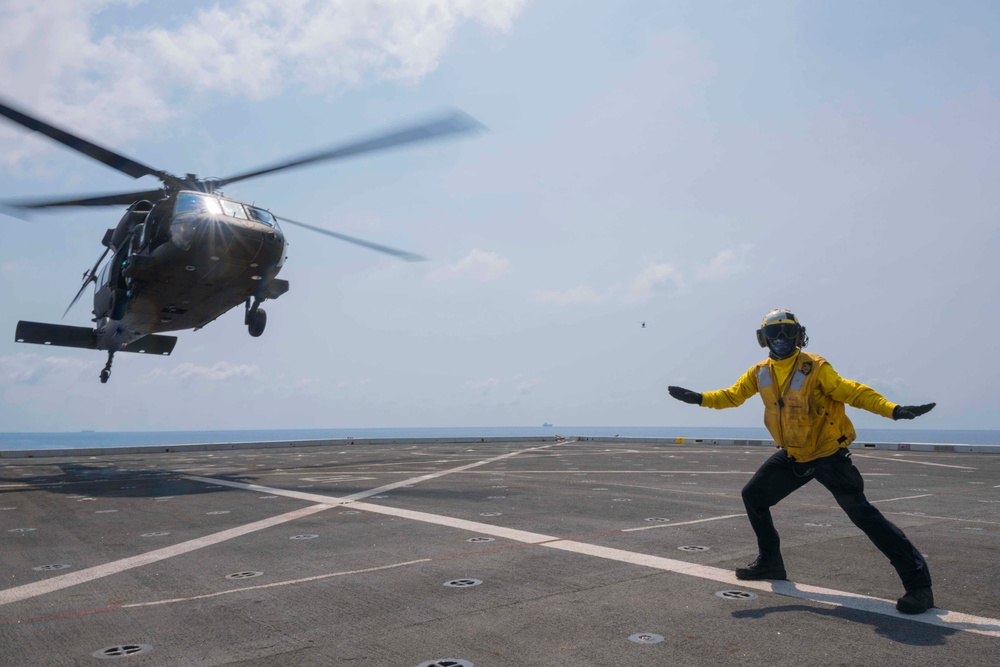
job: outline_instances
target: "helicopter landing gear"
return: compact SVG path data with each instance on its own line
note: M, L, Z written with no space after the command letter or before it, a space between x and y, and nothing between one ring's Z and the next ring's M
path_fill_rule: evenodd
M109 351L108 356L108 360L103 370L101 371L100 378L101 383L107 383L108 379L110 378L112 362L113 361L114 351Z
M253 337L258 337L262 335L265 329L267 320L266 313L260 306L262 300L254 299L252 306L249 298L247 299L246 306L245 324L247 325L249 334Z

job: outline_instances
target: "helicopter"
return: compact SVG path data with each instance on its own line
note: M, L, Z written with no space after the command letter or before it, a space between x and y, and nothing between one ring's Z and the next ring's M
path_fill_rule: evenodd
M102 383L109 381L114 354L119 351L163 355L171 354L178 338L162 332L200 329L235 307L245 305L244 323L252 337L262 336L268 319L261 303L278 298L289 290L289 281L277 277L287 257L287 242L278 220L411 262L426 259L418 255L275 215L267 209L225 197L221 189L226 185L289 169L414 143L485 129L478 121L457 109L438 118L222 178L200 178L191 172L182 177L153 168L45 122L0 100L0 116L45 136L133 178L153 176L161 180L162 187L140 191L2 203L9 215L35 210L62 207L127 206L116 227L107 229L102 240L104 250L93 267L83 273L83 284L63 314L64 318L90 284L94 284L93 328L25 321L19 321L14 335L17 342L108 351L107 362L99 377Z

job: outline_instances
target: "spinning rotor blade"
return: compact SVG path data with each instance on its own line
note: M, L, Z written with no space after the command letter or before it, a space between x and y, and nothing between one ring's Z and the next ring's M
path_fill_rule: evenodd
M139 178L146 175L152 175L162 179L171 179L170 175L142 164L136 161L104 148L63 130L55 127L9 106L0 101L0 114L17 123L29 129L45 135L65 145L70 148L135 178Z
M164 195L164 190L151 190L128 193L97 195L75 199L41 200L18 202L6 202L2 205L16 209L37 209L70 206L95 206L128 205L142 199L149 199L156 201Z
M385 149L405 144L444 137L448 135L484 129L483 125L467 114L456 110L441 119L391 132L354 143L338 147L259 169L219 180L220 186L279 171L322 161L332 160Z
M279 220L348 242L386 254L395 256L406 261L414 262L419 261L427 261L425 257L415 254L355 238L326 229L295 221L282 217L278 217Z
M63 317L65 317L81 296L88 285L92 282L96 282L96 270L110 250L110 248L105 248L105 250L97 261L94 266L85 277L84 282L80 289L65 311L64 312Z

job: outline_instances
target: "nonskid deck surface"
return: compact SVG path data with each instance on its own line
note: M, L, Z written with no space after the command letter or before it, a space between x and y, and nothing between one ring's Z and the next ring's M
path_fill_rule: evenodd
M856 451L853 459L865 476L868 496L927 556L935 583L936 610L912 618L894 611L901 588L894 571L819 484L809 484L775 507L789 582L741 582L732 577L733 568L751 561L757 552L739 491L771 449L722 445L582 442L570 441L366 445L0 460L0 665L217 665L668 665L993 665L1000 646L1000 456L972 453Z

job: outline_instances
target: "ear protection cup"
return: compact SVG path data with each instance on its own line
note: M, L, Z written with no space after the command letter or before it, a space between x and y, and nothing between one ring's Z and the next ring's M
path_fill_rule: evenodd
M799 327L799 333L796 339L796 346L802 348L806 347L809 341L808 336L806 332L806 328L800 324Z
M756 331L757 340L761 348L767 347L766 339L763 332L763 328L761 328Z

